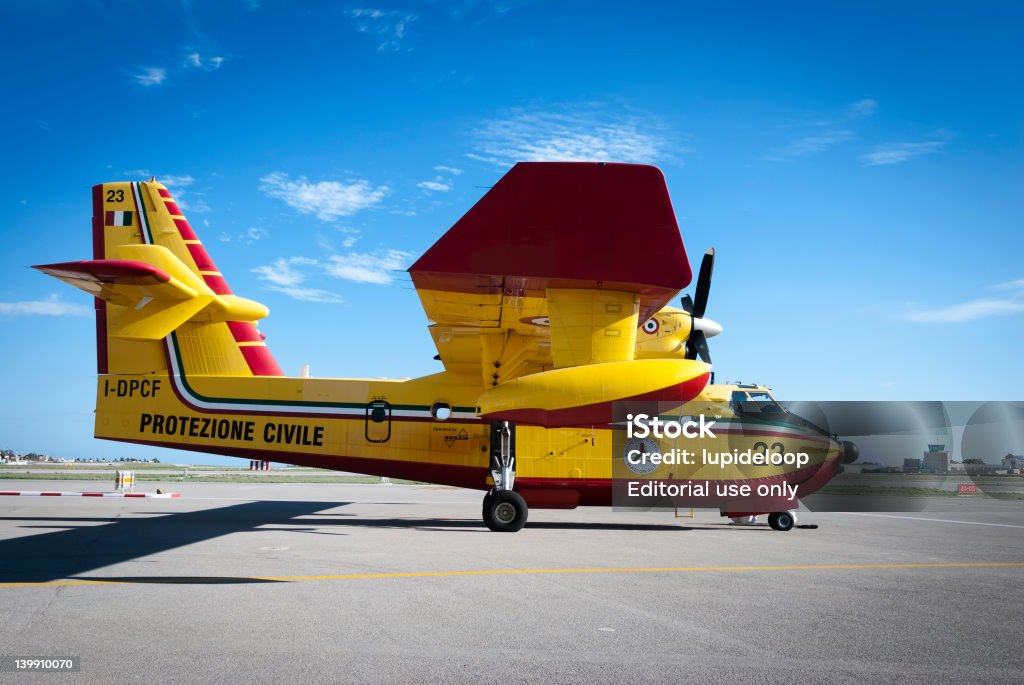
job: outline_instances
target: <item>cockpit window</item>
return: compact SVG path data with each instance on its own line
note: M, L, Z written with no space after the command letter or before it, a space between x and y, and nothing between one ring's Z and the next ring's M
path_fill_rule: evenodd
M781 414L786 412L772 396L768 391L735 391L731 394L730 403L734 411L738 414Z

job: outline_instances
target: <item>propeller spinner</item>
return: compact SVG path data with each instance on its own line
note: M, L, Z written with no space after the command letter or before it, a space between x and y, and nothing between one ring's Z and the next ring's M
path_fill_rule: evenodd
M709 248L702 259L695 291L695 299L686 294L681 301L682 308L692 316L692 329L686 343L687 347L686 359L699 359L709 364L712 364L707 338L715 336L722 332L722 326L713 320L704 316L708 299L715 254L714 248Z

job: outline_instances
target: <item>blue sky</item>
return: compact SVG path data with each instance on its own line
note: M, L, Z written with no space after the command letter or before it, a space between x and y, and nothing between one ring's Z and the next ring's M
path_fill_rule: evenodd
M172 188L235 292L267 303L272 313L260 326L283 369L294 374L307 362L316 376L415 376L439 370L423 314L404 269L453 223L517 160L596 159L653 163L664 170L691 259L713 245L719 253L708 314L726 327L711 343L719 378L764 382L789 399L1020 399L1024 321L1024 173L1021 8L1005 2L824 3L419 2L80 2L5 0L2 117L4 281L0 286L0 447L67 456L157 456L178 461L205 457L92 440L94 341L89 298L29 269L28 265L89 257L92 183L156 176Z

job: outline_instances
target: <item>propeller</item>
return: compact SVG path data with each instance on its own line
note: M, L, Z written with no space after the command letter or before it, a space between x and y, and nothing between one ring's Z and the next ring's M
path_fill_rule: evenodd
M722 326L716 322L704 316L706 309L714 263L715 252L714 248L709 248L702 259L695 290L695 299L688 295L683 296L681 303L683 309L692 316L692 329L686 343L687 347L686 358L691 360L699 358L708 364L712 364L707 338L712 337L722 332Z

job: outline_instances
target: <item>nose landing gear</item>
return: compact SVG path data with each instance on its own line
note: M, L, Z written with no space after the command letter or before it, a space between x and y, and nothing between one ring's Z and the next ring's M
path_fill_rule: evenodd
M774 530L783 532L791 530L795 527L806 528L817 528L817 526L797 526L797 519L796 514L792 511L782 511L768 514L768 524ZM747 513L727 512L723 511L720 515L729 517L733 525L752 526L757 526L758 513Z
M790 530L796 525L796 516L792 512L785 511L781 512L770 513L768 517L768 523L773 530L785 532Z

